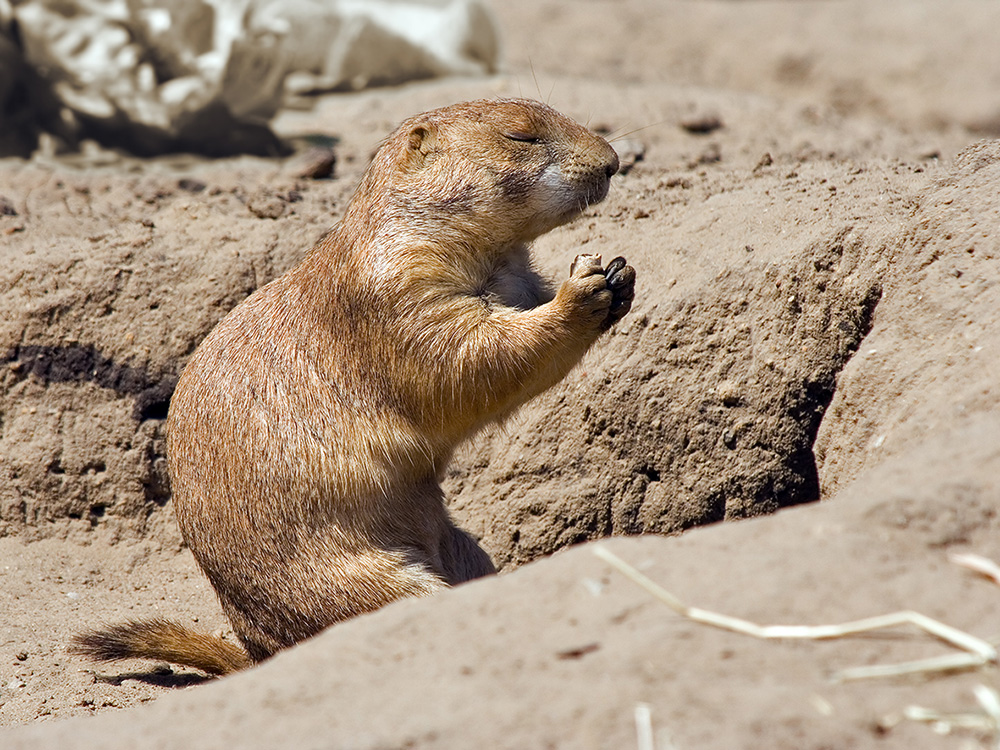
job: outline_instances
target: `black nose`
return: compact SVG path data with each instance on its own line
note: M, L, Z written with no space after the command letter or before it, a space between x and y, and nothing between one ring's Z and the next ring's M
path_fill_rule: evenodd
M609 179L618 172L620 166L619 161L617 154L615 154L612 161L609 163L605 169L606 176Z

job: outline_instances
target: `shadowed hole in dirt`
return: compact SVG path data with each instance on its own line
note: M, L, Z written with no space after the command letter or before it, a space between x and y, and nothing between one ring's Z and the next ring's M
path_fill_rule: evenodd
M805 426L809 444L789 457L789 466L803 478L803 487L800 495L785 504L792 505L818 500L820 495L818 469L816 463L815 444L821 423L836 391L837 377L858 350L861 344L871 331L874 321L875 311L881 299L882 291L880 285L871 289L861 302L857 320L846 322L851 338L842 356L832 363L829 372L819 379L805 384L800 400L790 412L791 416Z
M2 361L13 366L12 371L26 376L32 375L45 383L62 382L93 382L102 387L113 390L119 394L136 396L132 416L138 421L165 419L177 380L176 375L166 374L155 379L147 370L117 363L102 354L92 346L74 345L54 346L40 346L31 345L9 348Z
M793 449L787 452L781 462L785 470L784 475L776 474L755 487L732 480L724 483L723 498L741 494L752 497L753 515L786 507L814 502L820 499L820 485L815 453L815 443L823 419L836 391L838 375L854 355L871 330L877 305L881 299L882 289L874 285L859 302L856 314L842 321L838 327L848 340L839 354L835 355L810 379L804 381L799 388L790 390L783 404L784 415L799 428L799 436ZM734 510L723 500L722 517L737 518L745 516L738 508ZM736 437L723 433L723 439L730 448L735 447Z

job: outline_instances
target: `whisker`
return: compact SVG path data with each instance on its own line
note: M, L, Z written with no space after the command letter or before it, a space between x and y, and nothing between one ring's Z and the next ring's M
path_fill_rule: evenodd
M536 91L540 99L542 98L540 87L533 64L531 57L529 55L529 65L534 82L536 87Z
M667 118L657 122L651 123L616 135L610 134L605 138L609 143L627 137L643 130L663 124L667 122Z

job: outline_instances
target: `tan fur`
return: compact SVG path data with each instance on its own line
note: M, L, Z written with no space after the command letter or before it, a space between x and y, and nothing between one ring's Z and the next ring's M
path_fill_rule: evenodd
M486 424L500 420L566 375L603 331L629 310L635 273L628 267L613 283L595 256L581 256L555 295L531 268L527 243L605 197L618 157L605 141L545 105L523 99L460 103L405 121L378 151L342 220L296 268L254 293L225 318L194 353L175 389L168 420L168 453L175 510L184 538L215 588L236 633L254 663L339 621L407 596L424 595L495 571L486 553L449 519L439 480L456 447ZM174 662L200 665L181 652L176 627L169 631ZM132 656L157 656L163 651L133 643ZM152 625L143 633L151 645L158 637ZM192 638L191 652L213 648Z
M251 664L244 650L219 638L195 631L173 622L158 618L139 621L133 621L78 635L73 642L73 652L99 660L114 660L140 655L145 658L185 664L211 674L224 674L245 668Z

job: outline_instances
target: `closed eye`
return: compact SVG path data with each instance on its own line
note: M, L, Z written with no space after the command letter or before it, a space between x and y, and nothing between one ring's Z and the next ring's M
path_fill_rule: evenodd
M515 141L527 143L538 143L542 140L540 137L529 133L518 131L512 131L504 134L506 138Z

